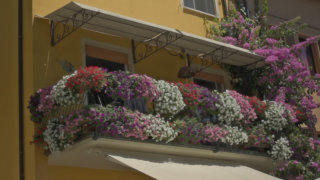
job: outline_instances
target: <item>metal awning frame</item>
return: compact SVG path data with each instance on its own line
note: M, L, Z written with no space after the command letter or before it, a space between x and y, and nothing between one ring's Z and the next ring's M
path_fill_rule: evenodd
M181 52L186 52L187 56L191 56L194 58L200 58L202 67L200 70L206 69L214 64L224 63L223 60L235 54L239 53L239 51L235 49L232 50L228 47L220 46L208 52L200 52L199 50L189 49L185 47L180 47L172 43L181 39L184 35L183 33L177 30L175 32L169 31L162 31L158 32L158 34L152 37L146 37L145 35L141 35L141 39L145 39L143 41L139 40L132 39L132 50L134 63L137 63L147 58L162 49L173 50L167 46L169 45L177 48L173 51L177 51L176 49L180 49ZM51 24L50 32L51 36L51 47L56 45L71 34L86 24L97 26L99 25L94 24L90 24L90 20L98 16L100 12L91 11L84 8L78 11L71 10L75 13L68 17L56 15L63 19L59 21L50 20ZM242 66L252 67L262 62L264 58L252 63ZM199 51L198 56L187 52L190 51ZM139 28L144 30L146 30L136 25L135 28ZM99 28L104 28L108 29L109 27L103 26ZM116 21L119 23L124 24L126 23ZM135 41L139 41L136 45ZM130 24L131 27L135 25ZM246 56L243 52L241 54Z
M56 21L50 20L51 28L50 27L51 42L51 46L54 46L60 42L68 36L80 28L85 24L89 22L91 19L99 14L99 12L94 13L90 12L85 9L81 9L80 11L75 12L72 16L68 17L66 17L62 20L60 21ZM57 32L56 29L58 28L62 28L62 30L61 32Z

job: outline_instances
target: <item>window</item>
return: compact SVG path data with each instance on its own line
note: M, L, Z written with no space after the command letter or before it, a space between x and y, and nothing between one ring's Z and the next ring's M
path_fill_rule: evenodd
M190 8L195 10L199 11L212 15L217 15L216 9L215 0L183 0L184 4L184 7Z
M302 49L302 58L306 63L309 68L310 66L310 71L313 76L315 73L319 73L319 45L316 43L314 43ZM299 37L299 42L305 41L306 39L302 37Z
M211 90L217 90L221 92L225 89L224 88L222 84L220 83L209 81L200 79L194 78L194 83L207 88Z
M96 66L107 69L109 71L120 71L118 70L124 71L128 65L128 58L127 54L117 52L97 47L90 46L86 46L86 66ZM146 112L146 103L144 99L143 98L139 98L128 101L117 100L116 102L111 97L107 97L102 89L102 92L98 93L96 92L92 92L88 94L88 103L91 104L100 104L104 106L111 103L115 103L117 105L125 106L126 107L133 110L137 110L143 113Z
M125 70L125 65L123 64L110 61L93 57L89 56L86 56L86 66L96 66L107 69L108 71L112 71ZM88 94L88 103L91 104L100 104L104 106L113 102L113 99L110 98L106 96L104 92L103 91L99 93L96 92L92 92ZM121 101L117 102L119 105L123 105L123 102L119 102Z
M224 91L224 80L223 76L221 76L209 73L204 72L200 72L202 73L197 74L194 79L194 83L207 88L211 90L217 90L221 92Z

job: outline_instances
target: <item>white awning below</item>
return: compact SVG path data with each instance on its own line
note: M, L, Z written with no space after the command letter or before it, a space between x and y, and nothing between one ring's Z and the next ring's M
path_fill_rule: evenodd
M121 165L127 166L143 173L153 178L161 180L175 180L179 179L184 180L213 180L211 179L220 180L258 180L273 180L278 178L269 175L245 166L238 165L222 164L212 164L188 159L188 161L183 162L170 161L170 158L168 161L164 161L164 159L150 158L151 157L141 159L130 157L121 156L115 155L109 155L109 160L110 160Z

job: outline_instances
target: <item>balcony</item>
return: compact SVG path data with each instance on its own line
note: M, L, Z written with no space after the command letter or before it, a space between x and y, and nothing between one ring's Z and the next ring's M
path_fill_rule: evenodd
M158 173L167 171L169 167L174 166L176 170L171 173L173 178L184 169L190 169L190 178L194 173L199 176L216 177L213 172L220 172L226 176L236 178L237 174L242 177L250 174L254 177L260 176L267 179L274 178L261 172L272 173L275 167L274 162L280 162L288 160L296 155L291 143L310 143L314 149L312 153L318 151L320 143L316 140L305 138L299 131L299 118L291 105L270 101L262 101L255 97L247 97L231 90L223 92L213 91L195 84L171 83L161 80L157 80L145 75L133 74L121 71L109 72L98 67L85 67L65 76L54 85L48 88L38 90L31 98L29 108L32 115L32 119L37 125L38 129L34 143L44 143L49 157L49 164L55 165L87 167L91 168L124 170L133 169L140 171L154 178L162 178L169 179L170 173ZM88 101L88 97L94 97L95 101ZM209 172L214 174L205 174Z

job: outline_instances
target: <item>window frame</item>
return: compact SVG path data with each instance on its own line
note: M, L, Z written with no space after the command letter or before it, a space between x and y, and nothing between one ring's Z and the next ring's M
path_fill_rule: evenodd
M109 59L109 61L113 62L120 63L124 64L126 72L127 71L134 72L134 68L133 57L131 49L121 46L116 46L118 45L111 44L104 42L94 40L85 38L83 38L81 48L82 48L81 52L82 60L82 67L86 67L87 63L87 56L91 56L87 54L87 47L95 47L98 49L103 50L103 49L107 51L116 53L123 54L127 55L127 59L126 62L123 62L113 61ZM86 95L86 97L83 104L88 105L89 103L88 97ZM95 57L98 58L100 57Z
M219 1L221 0L211 0L214 1L215 7L215 13L216 11L215 15L213 14L209 14L211 13L204 12L200 10L197 10L197 9L185 6L184 1L185 0L181 0L181 4L183 8L184 9L185 9L201 14L207 16L213 17L220 18L220 14ZM195 0L193 0L194 3Z
M195 79L196 79L209 82L214 83L217 91L222 91L226 90L228 88L226 88L224 76L216 74L217 73L207 72L202 72L198 73L195 77L194 76L192 80L195 84ZM221 87L221 90L219 88L218 90L219 83Z
M315 42L311 44L310 43L313 58L315 69L314 68L315 74L319 74L320 72L320 47L318 42L319 41ZM299 38L303 38L306 39L311 36L302 33L298 33L300 34L296 35L296 43L300 43ZM312 73L311 70L310 73Z

